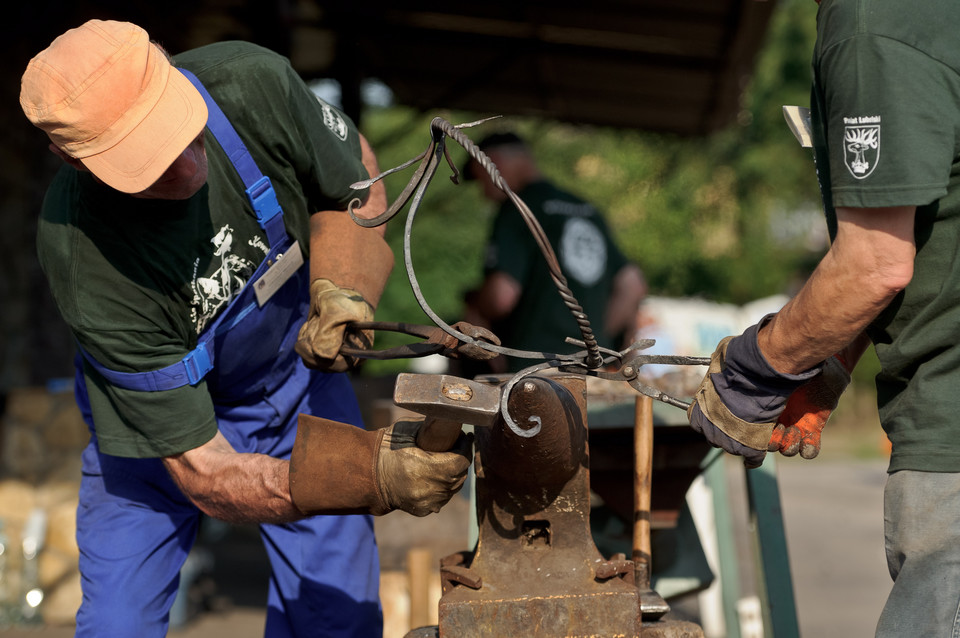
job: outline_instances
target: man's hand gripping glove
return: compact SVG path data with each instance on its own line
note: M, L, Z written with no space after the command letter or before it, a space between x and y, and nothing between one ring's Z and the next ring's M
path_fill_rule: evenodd
M363 227L355 223L346 212L326 211L315 213L311 233L319 233L317 240L311 240L311 272L323 274L311 282L309 317L300 330L295 348L307 367L332 372L343 372L357 367L360 362L357 358L343 356L339 351L342 344L346 343L354 348L369 349L373 343L373 331L347 330L347 325L354 321L371 321L393 265L393 252L377 230Z
M711 363L687 413L692 428L703 435L712 445L744 458L744 464L749 468L759 467L763 461L778 417L785 407L788 397L799 387L820 373L820 365L797 375L779 373L766 361L757 344L757 332L765 319L746 330L741 336L723 338L711 358Z
M799 453L802 458L809 459L815 458L819 454L821 443L821 433L831 414L837 407L840 397L851 381L850 366L840 354L830 357L824 364L821 374L799 387L789 398L769 441L768 451L777 451L786 456L793 456Z
M373 431L301 413L290 463L289 485L293 504L304 514L365 514L382 515L397 509L422 517L439 511L463 485L472 460L473 434L462 434L450 452L428 452L416 446L416 438L423 421L399 421L388 427Z

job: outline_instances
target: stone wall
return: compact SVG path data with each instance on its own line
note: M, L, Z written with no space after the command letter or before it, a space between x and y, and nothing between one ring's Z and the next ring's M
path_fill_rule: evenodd
M40 552L37 556L39 581L44 597L34 621L42 619L46 624L71 624L80 602L80 580L77 566L78 554L75 537L75 520L80 473L80 454L90 437L74 401L71 387L52 386L15 389L7 395L6 409L0 420L0 517L7 540L7 590L13 598L12 620L18 623L27 622L20 612L24 589L21 575L24 565L23 539L24 527L31 515L40 517L45 523L45 532Z

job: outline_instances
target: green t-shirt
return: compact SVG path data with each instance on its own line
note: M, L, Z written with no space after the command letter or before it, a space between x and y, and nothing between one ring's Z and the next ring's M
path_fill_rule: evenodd
M38 229L38 255L58 308L81 346L107 368L122 372L152 371L176 362L196 346L198 335L222 311L256 269L270 248L247 199L239 176L208 129L205 134L209 176L206 186L187 201L138 200L98 184L89 174L64 166L47 192ZM316 97L281 56L250 43L228 42L207 46L176 56L175 63L195 73L230 120L263 174L271 179L283 210L286 228L306 255L309 248L309 215L320 210L342 210L358 193L348 185L368 176L360 160L360 141L355 127L345 116ZM217 429L213 400L204 382L168 391L140 392L114 388L88 365L84 366L100 450L111 455L131 457L166 456L197 447L213 437Z
M900 0L823 0L818 13L818 37L813 60L814 81L812 105L817 166L831 233L836 233L835 206L860 207L917 206L915 233L917 250L913 280L868 328L883 369L877 378L879 417L893 444L890 470L960 471L960 427L957 420L960 403L960 261L957 257L960 237L960 104L960 4L952 0L913 3Z
M606 306L615 274L628 262L611 238L605 220L592 205L542 180L529 185L516 194L531 208L558 258L561 269L573 294L584 310L599 344L606 347L615 347L618 336L603 333ZM522 285L521 297L511 315L494 327L504 346L537 352L566 353L583 349L563 343L566 337L583 339L577 322L559 294L542 253L518 210L508 201L502 205L495 218L486 256L485 272L500 271L509 274ZM517 370L538 362L530 359L510 359L511 370Z

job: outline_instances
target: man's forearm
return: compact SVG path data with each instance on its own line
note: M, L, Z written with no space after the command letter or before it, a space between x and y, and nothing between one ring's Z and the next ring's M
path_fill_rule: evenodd
M504 319L511 313L518 303L522 293L522 285L510 275L501 271L495 271L487 275L481 287L474 298L475 310L479 313L489 322L494 322Z
M803 288L758 334L758 341L762 352L772 366L780 372L796 374L808 369L850 345L906 285L911 278L915 247L913 241L913 207L886 209L838 209L840 228L836 241Z
M304 518L292 503L289 490L289 462L262 454L236 453L219 431L214 439L199 448L163 459L166 468L185 495L202 511L209 516L232 523L282 523Z
M641 269L633 264L628 264L620 269L614 277L611 294L607 302L604 331L611 336L619 336L629 329L634 328L640 303L646 295L647 287ZM627 337L632 338L633 334Z

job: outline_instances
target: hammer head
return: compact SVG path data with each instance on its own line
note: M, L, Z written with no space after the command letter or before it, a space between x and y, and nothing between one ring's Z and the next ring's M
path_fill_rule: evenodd
M394 391L394 403L399 406L430 417L478 426L491 426L497 419L499 413L501 392L501 388L450 375L432 374L400 373L397 378Z

